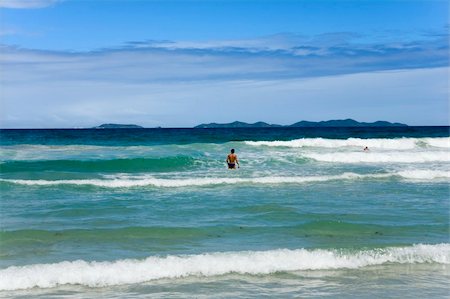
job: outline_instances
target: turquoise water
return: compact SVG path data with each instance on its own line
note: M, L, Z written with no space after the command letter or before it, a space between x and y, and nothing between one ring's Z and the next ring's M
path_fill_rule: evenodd
M79 298L194 297L331 297L422 297L447 298L449 294L450 262L449 214L450 144L449 127L409 127L405 128L250 129L42 130L1 130L0 175L1 206L0 257L0 294L5 297L40 297L61 296ZM225 169L225 158L231 148L235 148L242 167L234 171Z

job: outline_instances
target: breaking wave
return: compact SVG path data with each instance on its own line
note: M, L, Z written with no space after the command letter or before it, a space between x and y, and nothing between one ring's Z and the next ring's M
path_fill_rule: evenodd
M439 162L450 162L450 152L438 151L434 152L428 151L426 152L401 152L403 153L395 152L353 152L321 153L302 153L302 156L308 158L318 161L325 162L350 163L416 163Z
M388 149L403 150L429 146L440 148L450 148L450 137L440 137L438 138L409 138L381 139L374 138L370 139L355 138L341 139L309 138L305 138L286 141L245 141L246 144L256 146L287 147L299 148L302 147L321 147L325 148L348 147L358 147L362 148L367 147L371 148Z
M406 179L424 180L445 179L450 178L450 173L445 171L425 170L412 170L410 171L404 171L388 173L360 174L349 172L338 175L324 176L276 176L245 178L200 178L178 179L164 179L151 177L135 178L93 179L65 180L34 180L12 179L0 179L0 182L10 183L22 185L49 186L62 185L80 185L101 187L108 188L117 188L140 187L150 186L159 187L177 187L200 186L208 186L228 184L297 184L315 182L321 182L339 180L376 179L395 177L400 177Z
M390 263L410 264L429 263L450 264L450 244L425 245L420 244L407 247L395 247L356 251L317 249L313 250L299 249L295 250L283 249L264 251L254 251L209 253L194 255L171 255L164 257L151 256L143 260L128 259L109 262L66 261L52 264L40 264L21 266L13 266L0 271L0 290L14 290L34 288L50 288L62 285L82 285L90 287L100 287L138 283L160 279L172 279L190 276L214 276L232 273L256 275L265 275L278 272L286 272L310 270L349 269L355 269L375 265Z

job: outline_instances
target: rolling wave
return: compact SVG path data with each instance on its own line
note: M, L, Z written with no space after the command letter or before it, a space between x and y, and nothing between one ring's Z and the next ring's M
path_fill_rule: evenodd
M440 148L450 148L450 137L440 137L438 138L406 138L384 139L379 138L365 139L359 138L337 139L313 138L305 138L286 141L245 141L246 144L256 146L285 147L301 148L302 147L319 147L328 148L351 147L357 147L362 148L366 147L373 148L386 149L405 150L428 146Z
M14 290L34 288L50 288L62 285L72 285L76 284L92 287L100 287L139 283L160 279L173 279L191 276L203 276L208 277L232 273L256 275L265 275L278 272L286 272L310 270L353 269L389 263L410 264L427 263L450 264L450 244L424 245L420 244L407 247L394 247L355 251L341 250L327 250L317 249L313 250L299 249L295 250L283 249L264 251L223 252L209 253L194 255L171 255L164 257L151 256L143 260L129 259L107 262L67 261L51 264L40 264L21 266L13 266L0 270L0 290Z
M403 153L395 152L352 152L320 153L302 153L302 156L308 158L318 161L324 162L345 163L416 163L439 162L450 162L450 153L443 151L432 152L428 151L429 152L401 152Z
M63 180L34 180L12 179L0 179L1 182L23 185L46 186L69 185L88 186L92 186L108 188L122 188L151 186L158 187L178 187L201 186L208 186L230 184L271 184L275 185L280 184L297 184L315 182L322 182L339 180L376 179L395 177L400 177L405 179L422 180L447 179L450 178L450 173L445 171L421 170L412 170L410 171L405 171L389 173L365 174L360 174L348 172L339 175L323 176L275 176L261 177L241 178L209 177L204 177L184 179L164 179L151 177L135 178L93 179Z

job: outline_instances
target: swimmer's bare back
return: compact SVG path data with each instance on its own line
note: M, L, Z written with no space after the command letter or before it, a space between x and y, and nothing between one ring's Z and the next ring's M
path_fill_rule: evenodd
M228 157L228 161L231 163L235 163L237 159L237 155L235 154L229 154Z
M238 164L238 168L239 168L239 164L238 159L236 154L229 154L227 157L228 168L231 169L235 169L236 167L236 163Z

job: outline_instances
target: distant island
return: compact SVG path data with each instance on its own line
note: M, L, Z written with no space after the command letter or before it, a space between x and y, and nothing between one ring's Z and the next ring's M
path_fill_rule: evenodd
M142 128L144 127L132 124L114 124L108 123L110 124L103 124L99 126L93 127L95 129L131 129Z
M261 121L253 123L249 123L237 121L229 123L215 123L201 124L194 127L195 128L266 128L295 127L299 128L318 127L405 127L409 125L398 123L393 123L386 121L378 121L369 123L367 122L359 122L352 119L347 119L343 120L332 120L315 122L307 121L300 121L290 125L269 124ZM92 128L95 129L140 129L145 127L133 124L122 124L107 123Z
M231 123L220 124L216 123L202 124L194 127L197 128L255 128L278 127L404 127L408 125L400 123L393 123L385 121L378 121L369 123L365 122L359 122L352 119L346 119L344 120L334 120L315 122L307 121L303 121L297 122L291 125L286 125L286 126L274 124L270 124L263 122L257 122L252 124L243 122L236 121Z

